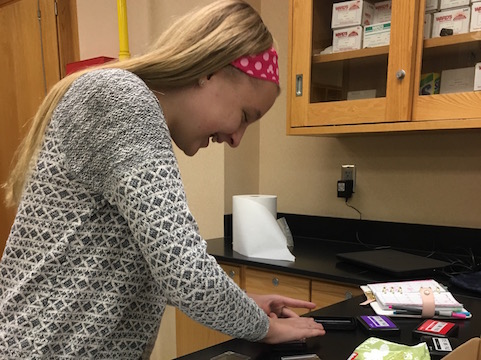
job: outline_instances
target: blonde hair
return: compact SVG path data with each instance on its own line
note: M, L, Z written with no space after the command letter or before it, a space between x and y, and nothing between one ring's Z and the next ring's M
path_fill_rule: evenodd
M17 151L16 161L5 187L7 205L14 206L19 204L32 162L36 157L46 129L55 108L73 81L86 72L101 68L119 68L127 70L139 76L151 89L160 91L171 88L177 88L195 84L199 78L219 71L241 56L260 53L273 46L273 37L256 11L249 4L242 0L221 0L186 14L173 23L159 38L151 50L143 55L130 59L107 64L69 75L57 83L49 92L40 106L34 118L29 132Z

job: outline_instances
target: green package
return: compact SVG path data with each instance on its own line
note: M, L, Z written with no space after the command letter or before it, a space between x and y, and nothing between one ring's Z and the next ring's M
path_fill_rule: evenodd
M414 360L429 360L431 359L428 348L426 343L423 342L413 346L399 344L374 337L370 337L357 347L348 359L363 360L407 360L405 359Z

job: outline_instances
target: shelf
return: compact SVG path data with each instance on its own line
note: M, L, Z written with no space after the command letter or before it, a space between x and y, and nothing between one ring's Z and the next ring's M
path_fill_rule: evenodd
M367 48L358 50L350 51L328 54L319 55L314 55L312 61L314 63L322 63L339 61L360 58L383 55L387 55L389 51L389 46L379 46L381 47Z
M424 48L426 49L445 46L462 46L471 43L477 43L481 42L481 32L480 31L476 32L470 32L468 33L449 36L433 38L424 40Z
M452 52L481 51L481 31L462 34L435 38L428 39L424 40L424 49L429 51L430 54L438 54L446 52ZM380 47L371 48L328 54L317 54L312 56L312 63L323 63L340 61L352 59L383 55L387 55L389 52L389 46L382 46Z

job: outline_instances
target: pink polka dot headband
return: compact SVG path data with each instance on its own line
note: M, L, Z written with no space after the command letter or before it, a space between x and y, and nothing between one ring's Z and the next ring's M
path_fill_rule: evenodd
M236 68L253 77L260 79L274 82L279 85L279 79L278 56L276 51L272 46L271 48L259 54L241 57L230 63Z

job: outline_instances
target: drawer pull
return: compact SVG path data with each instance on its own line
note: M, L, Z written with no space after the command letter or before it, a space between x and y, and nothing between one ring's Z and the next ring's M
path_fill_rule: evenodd
M230 276L228 277L234 278L236 274L237 273L233 270L230 270L228 274Z
M272 283L274 286L278 286L279 284L279 279L275 277L272 279Z
M352 292L348 291L346 291L345 294L345 299L351 299L353 297Z

